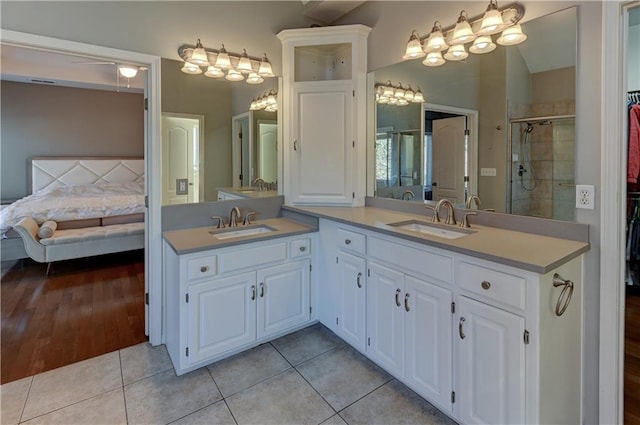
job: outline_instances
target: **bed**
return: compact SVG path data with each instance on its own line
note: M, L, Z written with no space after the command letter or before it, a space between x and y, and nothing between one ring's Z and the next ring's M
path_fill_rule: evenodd
M144 159L138 158L91 157L36 157L30 159L30 176L31 194L7 206L0 211L0 228L2 235L0 255L3 261L30 257L25 250L23 240L14 228L23 218L32 218L38 227L53 224L53 231L64 231L73 229L92 229L94 234L101 232L99 227L144 223ZM118 252L118 239L108 240L111 252ZM135 249L139 243L129 243L122 245L123 250ZM108 235L114 232L102 232ZM75 230L76 234L83 231Z

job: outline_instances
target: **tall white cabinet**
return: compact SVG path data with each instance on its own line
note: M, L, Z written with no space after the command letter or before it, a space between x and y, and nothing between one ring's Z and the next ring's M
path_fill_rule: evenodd
M338 26L285 30L277 34L283 45L283 78L282 101L283 143L283 192L287 203L293 205L363 205L366 192L366 171L364 166L366 154L366 105L367 39L370 28L363 25Z

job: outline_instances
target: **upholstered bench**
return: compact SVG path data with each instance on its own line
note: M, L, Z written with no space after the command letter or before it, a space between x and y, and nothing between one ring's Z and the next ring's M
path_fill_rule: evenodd
M60 230L53 229L50 236L42 237L38 235L40 227L32 218L28 217L23 219L13 227L23 239L26 253L35 261L48 264L47 269L48 274L52 262L106 254L144 248L144 222L139 222Z

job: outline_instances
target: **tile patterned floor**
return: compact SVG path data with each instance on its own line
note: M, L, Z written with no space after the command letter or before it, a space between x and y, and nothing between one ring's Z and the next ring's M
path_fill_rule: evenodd
M342 341L322 325L318 324L181 376L176 376L164 346L154 347L144 343L0 386L1 407L0 421L3 425L22 424L230 424L309 424L313 425L378 424L454 424L451 420L413 392Z

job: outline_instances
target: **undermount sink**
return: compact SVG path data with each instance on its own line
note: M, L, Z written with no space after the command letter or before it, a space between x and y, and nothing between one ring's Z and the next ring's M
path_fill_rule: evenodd
M241 228L237 229L237 228L220 229L214 230L208 232L218 239L223 240L242 237L263 234L272 232L277 229L264 225L260 225L256 226Z
M453 226L447 225L440 225L435 223L425 222L417 220L408 220L410 221L405 221L387 224L396 228L429 235L450 239L455 239L475 233L474 231L460 228L453 228Z

